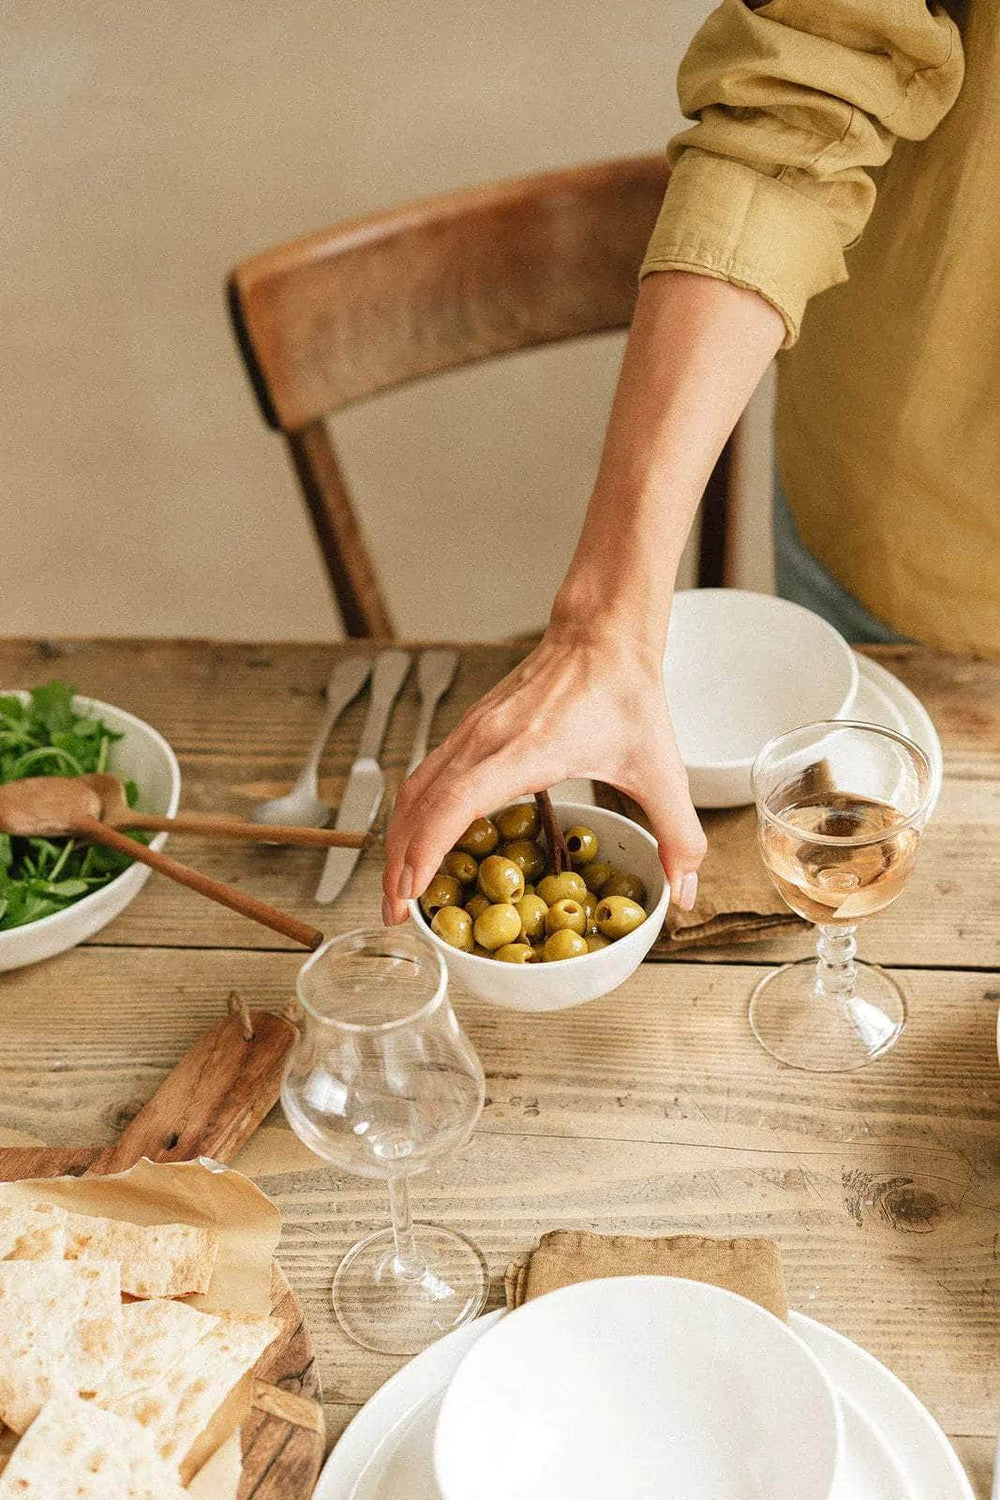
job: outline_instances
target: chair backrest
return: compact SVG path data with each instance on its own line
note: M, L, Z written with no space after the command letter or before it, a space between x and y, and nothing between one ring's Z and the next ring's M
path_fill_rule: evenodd
M562 170L449 194L332 227L247 259L234 268L227 287L236 337L264 417L288 442L348 634L392 636L394 630L325 425L325 417L355 402L419 378L506 353L629 325L637 291L637 272L663 196L668 174L662 154ZM703 525L703 582L721 561L725 455L713 477Z

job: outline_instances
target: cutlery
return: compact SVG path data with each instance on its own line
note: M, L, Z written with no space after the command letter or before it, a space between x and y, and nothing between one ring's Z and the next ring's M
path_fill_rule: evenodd
M417 677L420 696L420 708L412 753L406 771L406 776L411 775L427 755L430 733L435 712L438 704L453 682L459 659L458 651L448 649L430 649L422 652L418 660Z
M179 813L173 817L147 813L130 808L120 779L107 773L90 773L82 776L25 778L0 786L0 831L24 837L56 837L82 832L81 819L94 818L109 828L186 833L272 844L277 836L287 843L313 846L362 848L366 835L312 827L261 825L219 815Z
M393 706L408 673L411 659L408 652L389 650L379 654L374 666L369 707L356 758L351 768L334 825L336 829L358 830L367 833L377 814L384 794L385 780L378 758ZM355 867L360 850L332 849L327 856L315 895L316 903L329 904L340 894Z
M364 687L372 667L372 659L362 656L350 656L338 662L331 671L326 686L327 708L313 741L304 765L291 791L283 796L257 805L251 812L252 822L270 825L292 825L309 828L322 828L329 822L330 808L319 796L318 771L325 746L333 728L343 711Z

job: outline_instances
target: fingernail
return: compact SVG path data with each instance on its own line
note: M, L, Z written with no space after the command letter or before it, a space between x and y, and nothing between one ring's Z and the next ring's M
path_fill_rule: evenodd
M383 923L386 927L393 925L393 910L388 897L384 897L382 903L382 917Z
M400 898L405 901L410 899L413 895L413 888L414 880L413 871L409 865L404 864L400 876L398 890Z
M691 871L684 876L678 889L676 900L677 907L682 911L690 911L694 908L698 885L698 877L697 872Z

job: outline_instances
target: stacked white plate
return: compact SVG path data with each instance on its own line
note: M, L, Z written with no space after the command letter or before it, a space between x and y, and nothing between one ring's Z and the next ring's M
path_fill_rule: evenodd
M920 1402L889 1370L851 1341L802 1314L790 1313L790 1327L816 1359L834 1390L840 1411L842 1439L836 1482L831 1500L974 1500L972 1489L944 1433ZM443 1398L465 1355L506 1315L496 1311L453 1333L411 1361L370 1400L347 1428L329 1458L314 1494L314 1500L441 1500L433 1463L434 1434Z

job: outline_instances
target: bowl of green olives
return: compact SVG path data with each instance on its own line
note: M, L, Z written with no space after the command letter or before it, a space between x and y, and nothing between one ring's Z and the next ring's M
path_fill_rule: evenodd
M453 981L479 997L502 1007L527 1011L561 1010L610 993L638 967L660 932L670 895L655 839L639 825L615 812L585 804L557 803L553 808L570 852L572 870L552 875L535 802L526 799L473 822L444 860L422 896L409 902L411 916L445 957Z

